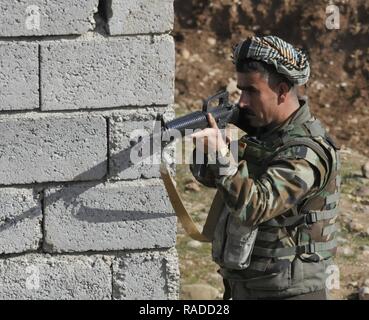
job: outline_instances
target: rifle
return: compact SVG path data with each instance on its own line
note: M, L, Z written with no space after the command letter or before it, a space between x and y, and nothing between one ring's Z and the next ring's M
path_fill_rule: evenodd
M162 136L163 147L172 142L176 135L172 132L179 132L182 137L193 132L196 129L204 129L209 127L207 116L208 112L212 114L220 129L224 129L228 123L237 124L239 117L239 106L229 103L229 93L225 90L203 100L202 111L196 111L186 115L177 118L167 122L161 119L162 127L161 137ZM218 101L217 106L211 108L211 106L214 101Z
M207 114L211 113L217 123L219 129L224 129L227 125L229 123L239 126L239 118L241 111L238 104L231 104L229 101L229 93L225 90L203 100L202 110L193 112L166 122L161 115L160 119L160 128L155 127L154 132L150 135L138 137L138 141L131 141L132 151L137 152L142 159L148 157L154 153L154 150L161 152L163 161L168 162L163 152L165 147L177 139L193 133L197 129L203 129L210 127L207 118ZM212 108L213 102L217 102L216 106ZM144 156L142 150L146 151Z
M240 113L240 109L238 105L229 103L229 95L227 91L223 91L218 93L203 100L202 111L196 111L191 113L166 122L161 116L161 126L159 131L147 136L139 137L138 143L133 144L131 150L137 148L140 150L149 147L151 151L145 156L150 156L151 152L156 148L153 146L160 142L160 148L157 146L156 150L161 150L162 155L161 160L160 173L172 205L178 217L187 233L194 239L200 241L209 241L208 237L200 232L194 223L191 217L188 213L175 187L175 183L171 175L168 166L170 162L166 159L164 151L165 147L177 138L185 136L192 133L196 129L204 129L210 126L207 117L208 112L212 114L220 129L224 129L229 122L238 126ZM214 102L218 102L215 107L211 107ZM211 224L213 219L210 219L208 224Z
M239 106L229 103L229 95L227 91L223 91L209 97L203 101L202 111L197 111L167 122L161 120L161 131L160 135L162 144L162 150L178 136L178 131L182 138L196 129L204 129L209 127L207 116L208 112L212 114L220 129L224 129L229 122L238 126L240 110ZM169 172L165 158L166 157L162 157L162 164L160 170L162 179L173 207L182 225L190 237L196 240L206 242L211 240L208 234L199 231L196 225L187 211L180 196L175 187L175 183ZM218 217L208 217L206 224L206 228L211 229ZM211 107L213 102L218 102L215 107ZM200 170L197 174L201 175Z

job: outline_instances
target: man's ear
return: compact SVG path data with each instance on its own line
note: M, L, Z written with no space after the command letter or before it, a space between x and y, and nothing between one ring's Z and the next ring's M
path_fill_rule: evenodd
M278 85L278 103L282 103L286 100L288 92L289 92L290 88L286 82L280 82Z

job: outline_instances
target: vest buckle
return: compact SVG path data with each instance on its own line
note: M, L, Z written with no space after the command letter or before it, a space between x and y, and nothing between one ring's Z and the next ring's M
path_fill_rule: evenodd
M297 247L296 254L300 255L303 254L312 254L316 252L315 250L316 248L315 243L316 242L312 241L307 244L303 245Z
M318 221L318 217L316 212L311 212L307 214L306 215L306 224L312 224L317 222Z
M316 252L315 242L311 241L311 243L310 241L307 247L308 247L308 252L306 253L311 254L312 254Z
M316 252L316 248L315 243L316 242L312 241L307 244L303 245L299 247L298 246L297 254L312 254Z

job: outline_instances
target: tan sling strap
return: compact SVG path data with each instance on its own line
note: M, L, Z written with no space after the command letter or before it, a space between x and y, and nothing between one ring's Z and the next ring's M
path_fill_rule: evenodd
M215 229L221 214L224 208L224 201L222 195L222 193L218 190L215 195L204 226L203 229L203 235L204 235L211 241L213 240L214 236Z
M160 167L160 171L163 182L167 191L172 205L175 211L177 216L186 232L192 239L203 242L209 242L209 239L199 231L192 218L186 209L181 198L176 189L174 180L170 174L168 168L163 162Z

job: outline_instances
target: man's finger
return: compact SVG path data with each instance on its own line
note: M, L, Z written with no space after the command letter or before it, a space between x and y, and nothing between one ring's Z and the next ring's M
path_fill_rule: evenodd
M209 114L208 112L207 117L208 121L211 128L219 129L218 128L216 121L210 112Z
M230 143L231 142L232 134L232 130L228 125L225 130L225 138L227 143Z
M202 138L209 135L210 132L208 132L212 129L209 128L207 128L200 131L196 132L195 132L190 135L191 138Z

